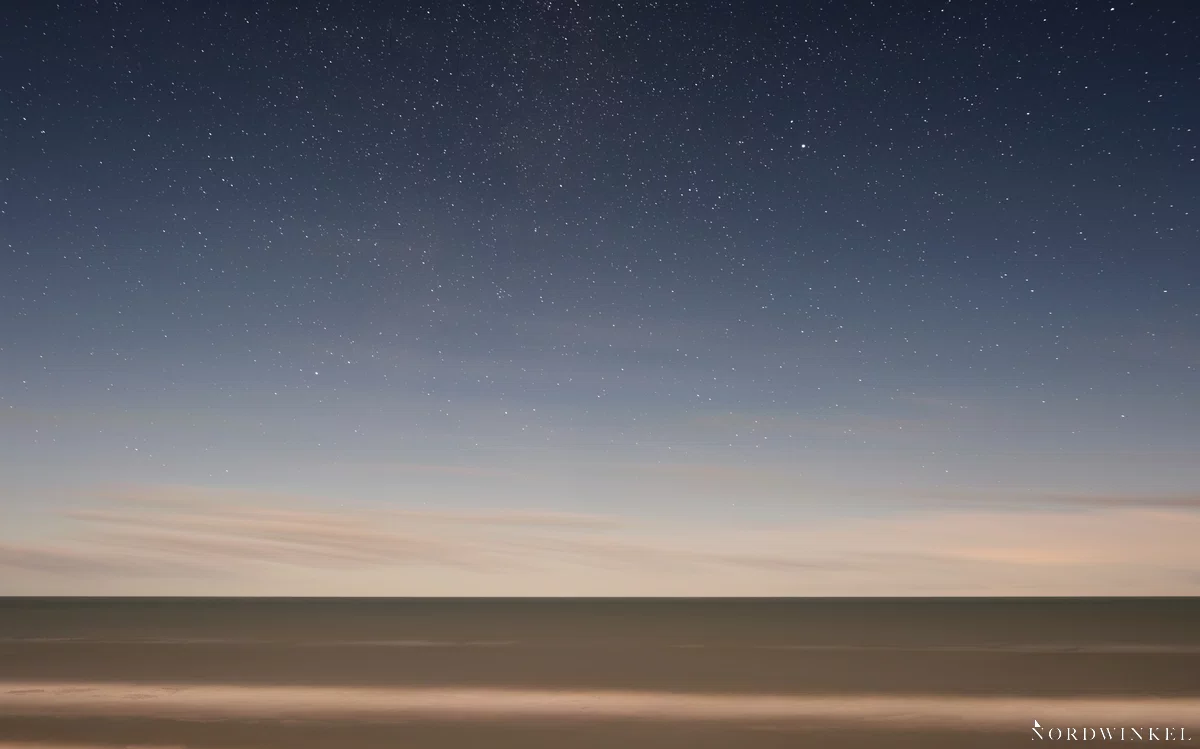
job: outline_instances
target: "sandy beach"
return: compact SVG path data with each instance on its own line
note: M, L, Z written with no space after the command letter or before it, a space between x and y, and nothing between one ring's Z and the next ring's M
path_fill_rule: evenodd
M420 601L184 600L40 601L0 601L0 748L189 747L537 747L1011 746L1031 740L1034 720L1047 730L1156 729L1155 739L1189 740L1200 731L1200 649L1195 628L1197 603L1189 600L1099 601Z

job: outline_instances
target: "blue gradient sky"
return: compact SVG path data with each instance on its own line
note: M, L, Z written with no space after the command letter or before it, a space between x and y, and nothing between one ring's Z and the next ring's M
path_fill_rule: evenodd
M1200 552L1191 551L1200 503L1200 338L1196 18L1181 5L889 4L521 3L365 3L165 8L143 3L62 7L29 4L5 11L0 234L0 593L50 592L667 594L1200 593ZM329 566L330 531L354 548L403 547L420 535L446 544L436 555L380 553Z

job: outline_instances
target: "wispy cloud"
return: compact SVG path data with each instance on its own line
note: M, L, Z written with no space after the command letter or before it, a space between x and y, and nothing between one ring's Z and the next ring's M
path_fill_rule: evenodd
M51 543L0 543L0 569L23 572L48 573L83 579L135 575L188 575L205 574L210 570L205 564L197 565L180 558L164 559L157 555L134 551L128 548L110 549L91 544Z
M882 516L819 516L774 527L739 527L687 522L523 510L446 511L368 506L269 492L176 486L109 489L63 518L63 534L0 545L0 566L16 576L111 582L160 579L165 575L225 580L248 592L273 593L269 580L285 580L291 593L314 594L353 588L355 594L628 595L1185 594L1200 592L1200 514L1194 497L1149 497L1032 493L996 505L983 501L935 505ZM1030 498L1059 501L1057 505L1030 506Z
M823 415L763 413L751 411L713 411L693 416L686 425L691 428L726 433L732 430L745 433L765 433L773 435L788 435L800 438L806 437L823 438L865 436L891 436L902 438L923 432L944 431L951 425L942 419L928 419L875 416L861 414Z
M522 476L521 472L488 466L444 464L421 464L396 462L339 460L323 464L330 467L363 472L380 473L388 475L411 476L425 476L494 479L516 479Z
M928 499L965 506L981 506L990 508L1039 509L1053 511L1074 510L1135 509L1155 509L1200 510L1200 494L1192 492L1170 493L1124 493L1078 492L1033 488L946 488L925 490L922 496Z
M614 517L581 513L512 510L508 511L476 511L472 512L405 510L398 510L393 513L396 517L443 524L452 524L533 527L554 527L584 529L605 529L621 527L627 525L626 521Z

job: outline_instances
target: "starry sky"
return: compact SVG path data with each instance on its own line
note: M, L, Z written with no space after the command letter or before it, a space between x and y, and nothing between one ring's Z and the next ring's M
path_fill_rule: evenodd
M1189 3L1071 2L431 2L105 2L17 3L0 12L0 567L0 594L712 595L1200 594L1200 199L1200 23Z

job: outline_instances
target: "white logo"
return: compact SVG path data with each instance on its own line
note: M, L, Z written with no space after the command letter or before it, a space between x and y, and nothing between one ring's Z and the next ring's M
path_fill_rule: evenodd
M1043 727L1036 718L1033 722L1031 740L1068 741L1090 741L1094 740L1113 741L1191 741L1192 737L1187 735L1185 727L1178 726L1091 726Z

